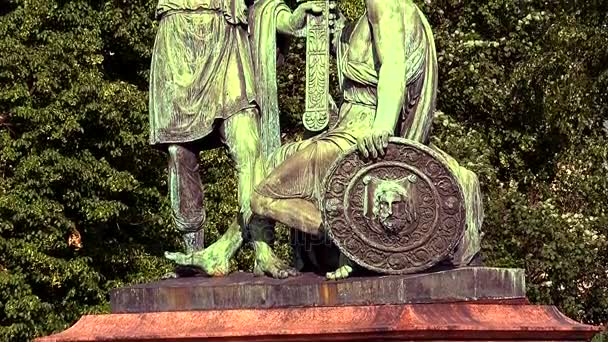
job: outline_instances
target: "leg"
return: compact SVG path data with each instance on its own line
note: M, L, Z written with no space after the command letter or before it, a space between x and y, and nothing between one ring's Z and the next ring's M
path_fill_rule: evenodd
M277 221L308 234L315 236L321 236L322 221L321 214L317 207L312 202L302 199L274 199L255 193L252 199L253 212L259 215L269 217ZM328 272L325 277L329 280L335 280L346 279L354 272L355 266L347 257L340 253L338 269L332 272ZM293 208L299 208L295 211Z
M203 188L199 172L198 157L198 151L192 148L182 145L172 145L168 147L169 157L169 192L174 221L177 229L184 233L184 240L187 253L190 253L204 249L204 232L202 228L205 218L205 214L203 194Z
M256 257L254 271L257 276L267 274L276 278L284 278L298 273L275 255L269 243L273 234L273 225L259 217L252 218L251 203L251 197L255 186L264 175L264 161L261 154L261 144L259 132L258 115L255 109L250 109L233 116L224 122L221 129L222 137L229 150L238 172L238 195L240 210L240 218L244 228L248 228L251 236Z
M252 200L252 208L255 214L268 217L308 234L317 235L321 234L321 228L322 222L321 213L316 202L323 190L321 184L330 167L341 154L342 150L339 145L330 140L313 140L301 149L291 155L279 165L259 184Z
M229 274L230 270L230 261L238 249L242 244L242 240L241 227L236 219L231 224L229 228L220 239L204 250L186 254L182 253L174 253L166 252L165 256L179 265L186 266L193 266L201 269L210 276L225 276Z
M238 174L238 192L239 214L241 220L247 225L250 221L252 216L250 202L252 192L255 185L264 175L263 162L261 152L261 144L259 132L257 109L251 108L234 115L228 119L224 121L220 128L220 132L221 138L228 149Z
M292 155L274 169L271 173L257 188L252 199L252 209L255 214L268 217L287 225L302 232L318 237L323 237L322 219L320 211L316 202L322 192L322 180L331 166L343 151L335 141L326 139L314 141ZM350 260L341 254L339 260L335 260L329 264L330 260L317 260L325 269L335 269L337 264L338 269L326 274L326 278L334 280L346 278L350 276L354 268Z
M165 253L166 258L174 261L179 265L199 268L211 276L223 276L228 274L230 266L229 261L242 243L242 237L238 223L234 222L223 236L216 242L208 248L204 249L203 233L202 226L205 220L203 201L203 189L198 168L198 151L181 145L170 145L169 150L170 159L169 170L169 181L171 202L174 218L177 228L185 233L186 253Z
M255 193L252 199L252 208L254 213L261 216L267 217L284 224L290 227L318 237L321 233L322 220L320 211L315 204L305 199L293 198L295 199L276 199L257 193Z

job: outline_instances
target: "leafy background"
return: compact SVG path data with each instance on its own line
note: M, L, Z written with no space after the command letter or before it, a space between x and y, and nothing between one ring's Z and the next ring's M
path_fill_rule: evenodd
M84 314L108 312L108 290L123 285L157 279L172 268L162 258L162 251L179 249L179 237L171 224L166 195L165 156L147 146L147 85L151 50L156 28L153 0L0 0L0 341L24 341L66 328ZM496 0L473 1L439 0L420 5L434 27L440 65L440 86L433 142L480 175L485 196L485 262L489 265L526 268L529 296L533 302L558 305L570 317L597 325L608 321L608 48L608 1ZM223 150L203 152L201 164L207 191L209 243L225 230L236 209L234 173ZM295 44L279 76L285 140L301 137L304 70L302 41ZM339 6L352 19L363 12L363 0L342 0ZM234 269L251 270L251 249L243 248L234 264ZM284 229L275 243L283 256L289 256Z

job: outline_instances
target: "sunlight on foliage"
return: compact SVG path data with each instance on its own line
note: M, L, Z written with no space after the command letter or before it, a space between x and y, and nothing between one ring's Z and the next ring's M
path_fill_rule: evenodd
M164 154L148 147L148 80L151 49L155 36L154 0L106 1L13 0L1 2L0 19L0 341L24 341L67 328L84 314L109 311L108 290L120 286L157 279L172 268L162 257L163 250L179 250L179 235L172 226L166 194L166 163ZM494 0L482 1L437 0L419 4L434 28L440 68L438 103L433 142L480 176L485 197L485 260L488 265L526 268L529 298L534 302L558 305L570 317L596 325L608 321L608 96L608 5L594 1L562 2ZM205 184L208 213L206 243L212 242L225 230L236 213L235 176L226 154L218 150L201 154L201 169ZM303 41L295 41L279 76L282 120L286 140L301 138L305 71ZM339 7L351 20L364 12L364 0L342 0ZM280 227L275 246L283 257L289 258L288 230ZM251 270L252 252L245 247L235 260L233 269ZM331 90L338 99L339 89Z

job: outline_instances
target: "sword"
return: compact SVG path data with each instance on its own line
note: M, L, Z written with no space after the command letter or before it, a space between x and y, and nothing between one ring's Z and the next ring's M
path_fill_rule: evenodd
M308 131L315 132L319 132L327 128L329 121L329 92L330 40L329 17L329 0L313 0L312 2L323 9L323 15L308 14L307 20L306 39L306 79L305 112L303 115L303 122L304 126Z

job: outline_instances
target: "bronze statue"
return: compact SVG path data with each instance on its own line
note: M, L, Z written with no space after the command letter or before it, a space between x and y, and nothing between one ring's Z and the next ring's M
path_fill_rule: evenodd
M321 14L321 18L308 20L316 25L308 27L308 52L317 55L308 61L323 61L324 46L331 43L337 59L340 86L344 97L337 119L326 132L307 140L265 149L264 158L268 175L257 187L250 202L254 214L283 223L293 228L303 244L296 243L297 268L303 270L326 271L329 279L347 278L356 266L382 273L410 273L423 271L439 265L462 266L470 264L478 254L483 213L478 181L473 173L459 166L457 162L434 146L428 146L435 106L437 83L437 61L432 31L424 15L411 0L366 0L366 13L354 22L344 26L344 17L327 13L336 5L327 1L305 2L288 19L299 23L291 26L291 34L304 26L305 11ZM307 91L315 92L307 100L315 99L304 117L313 128L322 128L330 116L318 114L319 107L330 110L332 101L326 89L326 65L322 63L307 67ZM296 274L290 266L277 259L267 243L254 234L256 253L256 273L282 278ZM266 87L265 92L257 94L262 110L262 131L271 132L266 136L276 136L278 131L276 97L276 88ZM179 264L205 266L205 253L170 254ZM257 64L256 75L275 76L262 65ZM331 38L324 30L330 26L334 32ZM274 31L260 36L274 37Z
M229 270L229 261L242 243L242 230L251 222L250 197L254 186L264 173L261 159L280 144L276 98L276 33L292 35L304 26L307 13L320 10L313 4L304 4L292 13L282 0L259 0L248 10L244 0L159 0L157 14L160 22L153 53L150 83L150 143L169 153L169 189L175 224L184 234L187 253L167 253L167 258L201 268L211 275L226 275ZM223 237L207 249L203 248L203 225L205 218L203 190L198 164L198 155L201 150L225 145L235 163L239 179L238 193L240 214ZM256 267L260 273L269 273L274 276L285 275L286 270L291 270L278 260L257 231L264 228L261 224L251 227L257 253Z
M434 114L437 79L436 53L431 29L423 14L412 1L392 0L366 0L366 14L338 32L335 40L340 83L344 99L337 122L329 131L306 141L284 145L270 158L272 172L256 189L252 202L254 212L281 222L302 232L326 240L326 233L340 248L342 255L335 271L327 274L330 279L346 278L353 270L352 259L372 270L387 273L408 273L427 269L448 258L455 265L467 265L477 253L482 212L477 180L475 175L457 165L451 158L440 151L426 147ZM408 166L407 156L398 153L407 150L424 162L434 162L438 169L436 180L429 174ZM413 203L418 196L424 205L423 189L431 193L440 186L446 186L446 196L429 196L427 200L440 208L418 214L415 209L425 209ZM357 215L353 210L373 216L383 226L374 233L383 237L371 242L360 241L372 238L374 231L366 228L365 220L349 219L348 214ZM342 169L345 177L341 185L331 181L341 161L349 157L354 159ZM358 184L348 182L348 177L358 177L357 171L375 164L375 171L367 171ZM446 228L445 240L430 239L429 235ZM429 243L441 244L435 251L419 247ZM392 219L394 205L401 209L399 220ZM417 215L430 216L426 223L415 223ZM455 221L445 228L436 222L449 219ZM330 261L313 256L317 267ZM402 234L383 242L397 228ZM357 194L343 196L347 185ZM324 199L333 191L335 202L328 202ZM378 248L365 248L366 243L383 245ZM340 238L335 235L340 228L347 228ZM348 205L357 207L351 210L335 208ZM418 175L426 179L414 187ZM363 197L374 203L356 203ZM364 260L366 255L382 266L373 266L373 260ZM390 140L392 136L403 137L408 140ZM450 201L443 212L441 201ZM418 253L410 261L406 253ZM356 146L362 158L352 151ZM365 239L353 238L359 234L365 235ZM389 265L381 263L382 258L387 258ZM384 160L394 160L382 167ZM366 187L366 194L356 186ZM351 249L363 248L355 254ZM427 229L422 236L419 229ZM394 163L405 158L399 165Z

